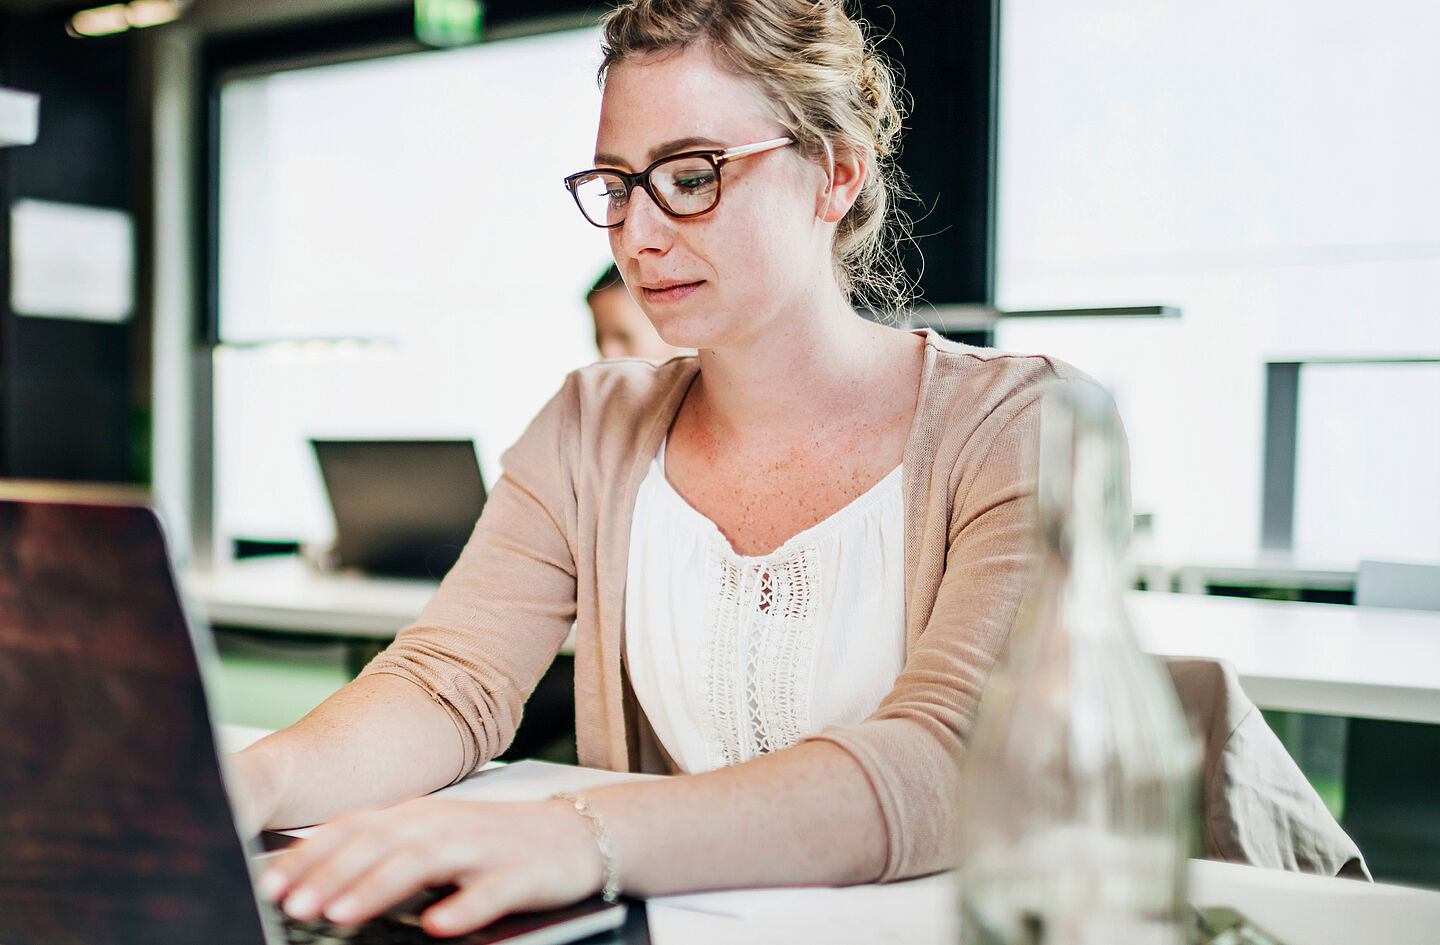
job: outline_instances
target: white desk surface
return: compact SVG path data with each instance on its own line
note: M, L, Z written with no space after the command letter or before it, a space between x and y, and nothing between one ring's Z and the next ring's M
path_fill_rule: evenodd
M270 630L388 639L415 620L439 585L439 581L368 576L360 573L321 573L296 556L277 556L248 559L208 570L192 569L181 574L182 586L212 625L246 627Z
M736 942L832 945L952 945L954 888L950 876L935 876L907 882L875 886L730 891L653 899L646 905L651 939L656 945L732 945ZM1287 945L1436 945L1440 940L1440 892L1282 872L1232 864L1194 860L1190 872L1191 900L1200 906L1231 906ZM476 799L514 800L547 797L557 789L555 779L572 770L577 785L617 778L616 774L542 764L533 768L534 788L526 794L527 765L477 776L447 789L452 796ZM221 744L233 751L264 735L264 730L222 725Z
M1127 599L1137 638L1146 651L1167 656L1191 655L1225 659L1235 665L1247 693L1258 705L1268 708L1440 724L1440 613L1328 604L1288 602L1154 592L1132 592Z
M651 899L646 905L650 936L655 945L723 945L736 942L788 945L948 945L955 942L954 878L942 875L880 886L733 891ZM1196 860L1190 862L1190 899L1200 907L1230 906L1286 945L1434 945L1440 941L1440 892L1283 872L1233 864Z
M1159 655L1220 657L1234 664L1251 699L1266 708L1412 721L1440 724L1440 613L1155 592L1132 592L1127 598L1141 647ZM257 558L208 572L191 571L183 577L184 587L213 625L387 639L414 620L437 587L438 582L315 572L297 557Z

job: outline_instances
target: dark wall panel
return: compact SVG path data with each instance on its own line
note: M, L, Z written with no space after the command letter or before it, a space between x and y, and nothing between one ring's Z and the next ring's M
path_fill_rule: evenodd
M146 475L135 461L131 419L133 326L19 317L9 309L9 246L1 246L0 301L0 475L45 479L127 481ZM0 150L6 231L9 207L24 197L134 211L131 40L125 36L87 40L69 37L59 16L11 17L0 23L0 73L7 85L41 93L40 136L33 146Z
M919 276L922 301L932 304L988 304L992 299L994 155L995 0L904 0L895 4L865 0L864 9L878 33L888 36L880 47L902 67L911 105L899 161L919 201L906 207L914 219L918 251L923 254L923 272L917 253L907 253L907 269Z

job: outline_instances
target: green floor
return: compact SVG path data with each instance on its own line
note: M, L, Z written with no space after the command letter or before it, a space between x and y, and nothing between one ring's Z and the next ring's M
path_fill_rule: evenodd
M1337 821L1342 818L1344 806L1344 721L1338 718L1262 709L1262 715Z
M296 721L351 678L343 645L338 644L216 632L221 669L216 688L218 718L220 722L272 729L282 728Z

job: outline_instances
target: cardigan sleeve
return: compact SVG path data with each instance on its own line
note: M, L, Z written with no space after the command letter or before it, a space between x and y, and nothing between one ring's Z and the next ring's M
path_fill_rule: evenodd
M414 682L451 715L465 750L456 781L504 750L513 737L528 697L558 652L574 620L576 609L576 569L572 537L576 530L574 436L568 435L577 421L574 374L502 458L503 473L489 495L477 525L457 561L415 624L401 631L394 642L365 668L361 675L393 674Z
M855 726L826 728L813 737L841 746L855 758L871 783L884 819L889 846L880 881L902 879L951 867L959 764L986 680L1007 638L1035 567L1035 461L1039 427L1039 386L1023 390L997 408L971 435L953 470L935 469L950 503L943 553L936 545L934 567L944 569L932 609L892 690L870 717Z

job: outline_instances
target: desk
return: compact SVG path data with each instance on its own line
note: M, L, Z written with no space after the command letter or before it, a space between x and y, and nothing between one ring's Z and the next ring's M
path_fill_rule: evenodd
M1161 655L1223 658L1235 665L1247 694L1262 708L1440 724L1440 613L1353 606L1133 591L1127 599L1137 637L1144 650Z
M389 640L401 629L414 621L439 585L439 581L369 576L358 573L321 573L296 556L275 556L248 559L209 570L189 570L182 575L182 589L199 604L211 625L354 638Z
M1127 598L1141 646L1160 655L1223 658L1235 664L1249 697L1264 708L1440 724L1440 613L1155 592L1131 592ZM384 642L415 619L438 585L432 581L318 573L294 556L247 560L209 572L187 572L182 584L214 625ZM561 650L573 653L573 638Z
M413 623L440 585L436 580L372 576L356 572L319 572L297 556L267 556L232 563L210 570L192 569L181 574L182 590L199 605L203 618L214 627L333 637L347 641L356 652L351 660L357 670L402 628ZM560 653L574 654L573 631L561 647Z
M655 945L733 945L737 942L833 945L953 945L953 887L951 877L937 876L882 886L731 891L656 898L647 902L648 938ZM1191 861L1191 898L1198 906L1234 906L1287 945L1433 945L1440 940L1440 892L1317 877L1207 861ZM516 800L549 796L556 784L542 776L527 795L524 780L502 771L473 777L445 791L460 798ZM231 751L264 734L261 730L222 726L221 743ZM627 776L569 768L573 775L591 784Z
M1198 559L1193 556L1178 556L1155 553L1136 553L1134 566L1137 575L1146 581L1146 586L1154 591L1176 589L1183 593L1205 594L1210 586L1340 591L1354 591L1359 562L1318 559L1284 551L1265 551L1246 556L1214 556Z

